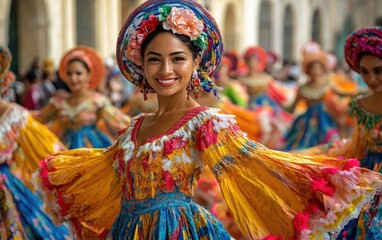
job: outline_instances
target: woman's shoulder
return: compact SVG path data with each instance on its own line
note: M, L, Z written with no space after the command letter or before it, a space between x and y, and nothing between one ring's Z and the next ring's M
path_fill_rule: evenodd
M370 95L362 95L355 97L349 104L348 113L351 117L355 118L359 124L365 124L370 127L371 126L373 126L381 121L382 117L382 113L376 113L368 111L364 106L367 106L368 102L370 99Z
M29 114L29 112L23 107L17 104L11 103L6 110L0 118L0 139L1 139L12 130L13 131L15 131L24 127L27 121Z
M68 100L67 99L71 96L70 95L67 91L63 90L58 90L49 100L49 102L55 106L57 106Z
M95 92L91 95L90 99L91 97L92 102L93 102L98 106L100 107L105 106L112 105L111 101L108 97L103 94L99 92Z

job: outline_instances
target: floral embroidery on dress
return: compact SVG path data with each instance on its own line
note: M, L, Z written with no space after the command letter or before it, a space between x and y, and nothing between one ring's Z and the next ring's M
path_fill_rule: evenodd
M15 140L19 137L20 129L24 128L26 124L28 112L24 110L20 107L16 105L11 104L0 119L0 164L1 164L10 159L18 145Z

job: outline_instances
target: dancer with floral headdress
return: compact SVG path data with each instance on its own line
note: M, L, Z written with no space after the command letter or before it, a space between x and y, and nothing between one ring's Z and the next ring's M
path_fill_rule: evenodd
M201 89L214 92L216 88L210 78L220 62L223 49L221 34L214 19L207 10L194 0L158 0L146 2L133 11L122 28L117 43L117 60L122 73L145 93L156 92L158 100L158 111L134 117L130 126L122 131L117 143L106 149L76 149L54 155L42 162L36 182L45 193L47 204L55 209L56 218L68 220L79 238L90 239L93 235L114 239L232 239L217 219L209 212L192 201L193 191L203 166L208 166L217 178L225 200L242 232L249 238L263 238L271 234L302 239L329 237L338 234L344 225L357 216L363 206L376 196L382 188L382 174L365 169L356 167L357 160L339 160L334 158L305 156L271 150L249 139L238 127L233 116L220 114L218 109L201 106L193 99Z
M63 226L55 226L49 216L42 210L43 204L37 195L32 192L33 188L31 184L31 175L39 166L38 162L56 151L64 149L63 145L56 136L52 133L44 126L40 124L31 117L26 109L14 103L9 103L2 99L2 95L6 92L10 84L14 81L15 77L9 69L12 57L8 48L4 47L0 47L0 239L71 239L70 235L67 228Z
M350 67L361 75L371 92L364 95L360 95L356 97L350 102L348 111L349 115L354 121L354 129L351 138L345 142L340 142L336 144L323 145L310 149L306 152L319 155L326 155L340 157L357 157L360 161L360 166L366 168L382 173L382 109L380 103L382 100L382 27L367 27L358 29L348 36L345 45L345 57ZM380 227L382 223L382 208L377 204L369 204L364 210L359 218L352 221L346 227L342 235L346 235L348 239L382 239L382 230ZM378 202L382 201L380 196Z
M63 57L60 64L59 73L60 77L65 81L71 91L68 95L58 94L50 99L48 105L41 110L34 113L34 117L42 123L53 125L51 129L56 133L69 149L88 147L100 148L110 146L117 135L117 131L129 125L130 118L112 105L111 101L103 95L94 91L97 87L104 76L104 70L102 60L94 49L84 46L79 46L68 51ZM101 120L105 127L101 129L100 125Z

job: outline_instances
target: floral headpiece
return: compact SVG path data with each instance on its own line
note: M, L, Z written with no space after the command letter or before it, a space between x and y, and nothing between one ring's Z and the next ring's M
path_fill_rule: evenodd
M361 60L362 54L368 53L376 56L382 58L382 27L370 27L366 28L362 28L355 31L347 37L345 45L345 56L346 60L349 65L354 71L358 72L360 71L359 66Z
M220 63L223 50L222 38L218 27L214 19L205 8L195 1L189 0L151 0L144 3L132 12L120 31L118 39L116 52L118 65L123 75L131 82L142 89L150 86L144 86L144 79L141 55L141 46L147 36L155 30L158 26L162 26L166 30L172 31L172 33L188 36L194 45L199 51L201 61L197 70L197 77L201 82L201 88L207 92L213 91L216 96L217 88L213 83L210 78ZM154 89L148 88L148 92L154 92Z
M67 70L68 64L72 59L78 59L86 63L90 71L89 89L96 89L100 83L104 79L105 71L102 59L99 55L96 50L90 47L86 46L78 46L65 53L61 60L58 73L62 79L66 79Z

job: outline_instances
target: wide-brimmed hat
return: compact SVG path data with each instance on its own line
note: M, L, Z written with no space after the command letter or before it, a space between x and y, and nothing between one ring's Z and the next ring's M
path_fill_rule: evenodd
M89 89L96 89L97 87L104 78L105 72L102 59L99 55L96 50L90 47L86 46L79 46L72 49L65 53L61 60L59 68L59 75L62 79L66 79L68 63L73 59L78 59L84 62L88 67L90 71Z
M253 46L248 48L247 48L243 56L243 57L246 61L250 58L252 57L256 57L258 61L258 71L262 71L265 69L267 60L267 54L265 50L262 47L258 46Z
M371 54L382 58L382 27L366 27L368 28L363 28L356 30L347 37L345 45L345 57L347 62L352 69L357 72L360 72L359 66L361 58L364 54Z
M203 90L209 92L212 90L216 95L216 89L210 78L220 64L223 51L223 44L221 35L217 24L214 19L205 8L195 1L189 0L151 0L144 3L134 10L127 19L120 31L117 43L116 50L117 63L123 75L136 86L141 87L149 87L147 90L151 92L155 91L148 86L144 86L144 75L141 56L141 46L147 36L160 26L166 30L170 30L175 34L185 35L189 37L194 45L199 51L201 59L197 72L198 77L201 81L201 86Z
M322 51L324 50L320 50L316 52L306 53L303 57L301 64L302 71L307 74L309 69L309 67L312 63L317 62L321 63L323 67L325 72L329 71L328 70L328 58L326 52Z

